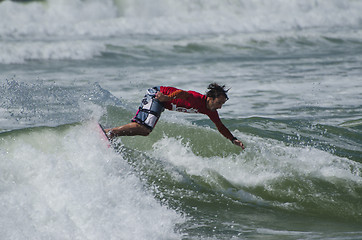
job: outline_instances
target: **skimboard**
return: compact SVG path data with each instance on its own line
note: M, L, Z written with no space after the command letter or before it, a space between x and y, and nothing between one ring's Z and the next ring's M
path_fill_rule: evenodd
M98 123L97 126L98 126L97 129L100 135L101 139L101 140L105 142L110 149L111 144L110 146L110 142L108 138L104 129L101 124Z

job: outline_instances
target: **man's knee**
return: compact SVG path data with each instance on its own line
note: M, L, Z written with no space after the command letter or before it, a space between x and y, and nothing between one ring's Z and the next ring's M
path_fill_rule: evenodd
M148 136L151 132L152 130L145 126L139 123L135 123L137 127L139 130L138 129L138 134L142 136Z

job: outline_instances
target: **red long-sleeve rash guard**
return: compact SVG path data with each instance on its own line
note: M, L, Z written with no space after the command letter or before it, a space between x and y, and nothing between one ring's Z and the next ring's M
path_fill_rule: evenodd
M233 140L233 136L229 130L224 126L219 117L217 110L213 111L209 110L206 106L206 102L207 96L194 91L186 91L190 95L185 99L177 98L167 102L163 103L165 108L169 110L176 111L191 113L201 113L207 115L212 121L216 126L219 132L225 137L230 140ZM169 87L161 86L159 91L165 95L169 95L179 89L173 87Z

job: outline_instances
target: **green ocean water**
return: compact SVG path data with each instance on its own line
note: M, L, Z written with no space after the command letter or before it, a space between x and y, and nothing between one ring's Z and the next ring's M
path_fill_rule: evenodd
M0 239L362 239L362 150L361 17L362 1L275 1L271 3L263 1L153 1L65 1L48 0L25 3L0 1L0 226ZM146 90L150 87L164 85L205 93L207 84L218 81L229 88L229 99L219 112L223 123L247 146L244 151L233 145L218 132L207 116L165 111L153 132L147 137L121 137L109 148L99 135L97 121L107 128L127 124L135 113Z

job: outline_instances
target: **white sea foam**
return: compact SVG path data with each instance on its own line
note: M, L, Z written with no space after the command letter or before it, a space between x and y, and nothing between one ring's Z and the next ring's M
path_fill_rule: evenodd
M0 36L26 36L34 34L63 36L64 35L81 35L88 34L92 36L106 36L119 33L175 34L224 33L245 32L265 30L270 31L286 30L316 27L351 26L359 26L361 19L360 13L362 8L362 3L358 1L321 0L295 1L281 0L273 1L257 0L249 1L245 0L233 1L204 0L200 1L184 0L176 1L158 0L150 2L146 0L106 1L94 0L90 1L70 0L50 0L45 4L36 2L25 5L9 1L0 2Z
M225 157L204 157L195 155L190 148L179 139L165 137L153 145L155 149L154 153L157 157L173 164L185 170L190 175L202 176L206 179L210 177L214 171L236 186L241 187L272 186L274 182L286 179L296 180L300 175L310 179L315 178L333 183L337 183L341 181L352 182L358 184L362 183L362 164L348 159L339 157L327 152L322 151L311 147L300 147L286 146L282 143L275 140L262 139L257 137L243 135L238 137L243 140L247 147L245 151L238 155L232 155ZM217 190L226 190L221 188Z
M182 218L173 211L160 205L144 187L121 156L115 153L104 144L96 132L95 124L87 124L80 126L72 127L67 130L45 129L12 136L7 136L0 139L0 223L1 227L0 234L4 239L150 239L180 239L179 235L174 232L175 224L182 222Z
M26 60L39 59L73 59L77 60L93 58L105 50L107 44L114 42L118 45L125 45L121 43L125 35L140 34L187 36L205 34L220 35L281 32L290 31L298 31L308 29L318 29L318 33L326 31L322 29L360 29L361 20L362 2L358 1L321 0L315 1L310 0L301 2L296 1L278 0L273 2L261 0L249 1L245 0L221 2L216 0L209 1L205 0L195 2L188 0L173 1L159 0L150 2L146 0L129 1L94 0L90 1L72 0L50 0L45 3L35 2L25 4L9 1L0 2L0 63L21 63ZM269 35L259 36L261 41L269 40ZM116 36L118 41L108 39ZM254 40L258 41L258 35ZM124 46L129 47L129 43Z

